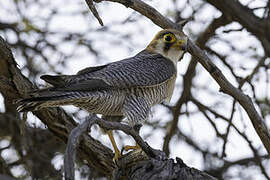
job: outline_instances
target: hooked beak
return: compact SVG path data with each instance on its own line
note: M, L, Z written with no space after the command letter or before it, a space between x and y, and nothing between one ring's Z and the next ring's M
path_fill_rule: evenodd
M185 39L178 40L176 43L177 46L180 47L181 50L185 52L187 51L187 43L188 39L186 36Z
M180 62L181 60L182 59L185 52L187 52L188 44L188 39L186 36L185 39L178 40L176 43L177 46L181 48L180 49L184 52L183 53L182 55L179 59Z
M184 50L182 51L187 52L187 44L184 44L180 46L181 50Z

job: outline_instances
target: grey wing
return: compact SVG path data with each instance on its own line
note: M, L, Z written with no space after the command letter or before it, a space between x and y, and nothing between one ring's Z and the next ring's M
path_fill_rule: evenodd
M162 83L170 79L176 72L174 65L171 61L159 54L151 54L145 51L142 51L135 56L131 58L126 59L116 62L112 63L102 66L87 68L81 71L77 74L72 76L48 76L48 75L40 77L49 83L57 87L57 90L72 91L76 90L81 91L86 91L98 89L113 88L145 87L154 86Z
M91 81L95 79L101 80L109 86L119 88L137 87L154 86L162 83L170 79L176 72L174 64L169 60L159 54L151 54L145 51L143 51L131 58L109 64L101 70L93 72L87 72L83 73L76 77L77 81L83 80L84 82Z
M108 65L104 65L102 66L92 67L86 68L80 71L75 75L58 75L54 76L50 75L44 75L40 77L41 79L54 86L50 88L45 90L58 91L87 91L111 88L111 86L103 81L102 79L94 78L89 78L85 79L81 78L76 78L81 76L81 74L90 74L100 70L106 67Z

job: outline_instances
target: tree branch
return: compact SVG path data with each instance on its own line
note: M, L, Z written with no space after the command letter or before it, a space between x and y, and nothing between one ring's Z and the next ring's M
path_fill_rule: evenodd
M103 26L103 22L98 13L96 9L92 0L85 0L90 10L96 18L101 26Z
M69 136L65 153L64 158L64 167L65 179L68 180L73 180L75 176L74 165L76 157L76 150L79 140L80 136L87 131L88 128L92 126L91 125L95 123L96 121L85 120L82 124L80 124L76 127L70 132ZM89 117L92 118L96 118L93 115Z
M240 103L247 113L255 129L268 153L270 155L270 135L266 125L261 117L256 110L250 98L232 85L226 78L221 71L202 50L195 44L189 39L188 46L188 51L192 56L196 57L198 61L210 74L214 80L218 83L220 87L220 91L221 91L231 96ZM151 20L154 23L162 28L173 28L182 31L182 27L175 23L174 23L167 18L163 16L156 10L142 1L140 0L95 0L95 2L107 1L120 3L127 7L129 7L140 13ZM214 0L212 1L218 1Z
M225 14L232 19L240 23L250 31L255 34L264 34L264 30L266 23L266 22L258 17L254 14L253 14L252 10L247 7L243 5L237 0L230 0L222 1L222 2L219 0L204 0L207 2L211 4L221 11L222 12L227 12L223 14Z
M164 29L169 28L178 29L182 29L181 25L177 24L173 22L169 19L165 17L161 14L154 8L152 7L140 0L93 0L98 3L103 1L116 2L121 4L128 8L130 8L138 12L144 16L148 18L155 24L160 27Z
M192 55L197 57L199 61L203 66L211 75L219 85L221 89L219 90L231 96L240 103L247 113L256 131L264 145L268 153L269 155L270 153L270 135L268 130L267 127L258 113L255 108L254 105L249 97L241 92L241 91L233 86L225 77L222 73L221 70L216 67L205 53L194 44L191 41L188 47L188 50Z
M216 0L204 0L207 2L213 5L214 6L224 14L227 16L243 25L246 29L257 37L261 42L264 48L265 52L265 53L269 58L270 56L270 32L269 34L270 27L270 23L269 18L260 18L255 15L252 10L245 6L240 3L239 1L235 0L228 0L224 1ZM268 1L268 5L269 7L269 3Z
M133 137L145 153L140 150L130 152L119 159L118 159L116 163L118 167L114 171L112 179L116 180L126 178L136 180L148 180L150 175L153 177L159 177L163 179L170 179L174 178L179 179L204 179L215 180L215 178L207 174L193 168L186 166L181 159L177 158L177 163L174 163L174 160L168 159L164 152L157 150L153 149L145 142L143 140L132 127L118 122L112 122L103 120L92 114L80 125L73 129L70 134L65 155L65 170L65 179L70 180L74 180L74 164L76 152L76 147L79 141L79 137L89 128L94 124L97 124L103 128L107 130L120 130ZM161 167L164 170L160 171Z

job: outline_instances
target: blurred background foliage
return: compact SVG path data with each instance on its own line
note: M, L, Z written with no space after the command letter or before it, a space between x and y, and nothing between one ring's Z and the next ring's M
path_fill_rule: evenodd
M43 74L73 74L85 67L103 64L122 59L134 55L145 48L159 28L143 16L119 4L105 2L97 4L97 8L106 26L101 27L91 13L83 0L0 0L0 34L8 43L23 74L40 87L47 86L38 78ZM219 179L270 179L270 160L248 117L241 107L230 97L219 92L219 87L205 70L187 53L180 63L176 88L171 102L168 106L160 105L154 107L150 119L142 129L141 135L154 148L162 149L171 157L181 157L186 164L207 172ZM248 28L236 21L227 14L216 9L206 0L169 0L165 1L149 0L145 1L154 7L164 15L177 22L190 17L190 22L185 26L184 30L211 58L229 80L233 84L251 97L257 108L270 129L270 81L270 59L257 35L250 33ZM51 134L38 118L29 113L25 127L22 129L22 117L15 114L14 108L0 97L0 173L21 179L57 179L62 177L63 155L66 145ZM251 12L260 19L269 17L269 0L240 0L241 4L249 8ZM78 179L90 179L96 175L91 169L78 161L76 175ZM65 107L66 111L70 113L79 122L87 116L85 112L77 108L71 107ZM117 142L122 146L132 142L131 138L117 131ZM110 147L107 137L102 135L97 127L90 134Z

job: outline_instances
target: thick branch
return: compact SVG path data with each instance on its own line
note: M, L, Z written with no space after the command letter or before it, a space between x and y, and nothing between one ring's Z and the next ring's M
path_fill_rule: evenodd
M90 123L95 123L94 119L92 122L88 120L85 120L84 122L73 129L69 135L69 136L65 153L64 158L64 166L65 180L73 180L75 176L74 163L75 163L76 155L76 150L79 140L80 136L84 133L87 132L88 127L91 127ZM93 116L92 118L94 118Z
M74 164L76 152L76 147L79 141L79 137L89 128L95 123L107 130L111 130L115 129L120 130L133 137L140 146L142 150L133 151L127 154L120 158L117 162L117 167L113 174L112 179L119 180L119 179L148 180L150 176L153 179L183 179L187 180L192 179L204 179L215 180L215 178L205 173L190 167L186 166L181 159L177 158L177 163L174 163L174 160L168 159L164 153L160 151L152 149L130 126L122 124L118 122L111 122L103 120L94 115L90 115L85 122L73 129L70 134L65 155L65 178L68 180L74 180Z

